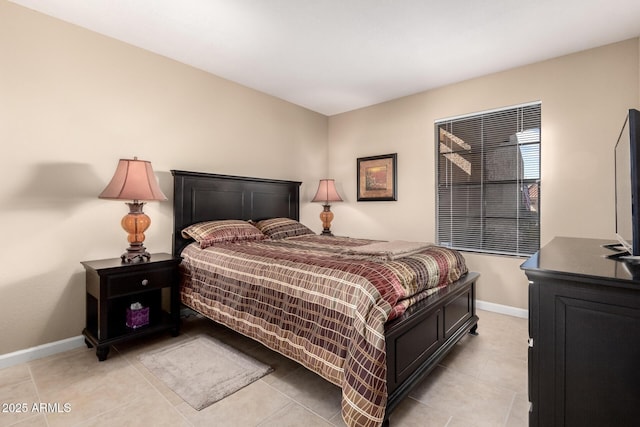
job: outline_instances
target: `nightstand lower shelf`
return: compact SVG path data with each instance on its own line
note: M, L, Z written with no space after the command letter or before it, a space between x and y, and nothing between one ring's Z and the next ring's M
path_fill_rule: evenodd
M168 330L174 338L179 335L179 326L176 325L170 313L162 312L162 318L159 323L151 324L134 329L125 326L126 332L114 337L114 338L99 340L95 333L85 328L82 332L85 338L85 343L88 348L96 347L96 354L99 361L103 361L107 358L111 346L118 343L137 338L151 334L163 332Z

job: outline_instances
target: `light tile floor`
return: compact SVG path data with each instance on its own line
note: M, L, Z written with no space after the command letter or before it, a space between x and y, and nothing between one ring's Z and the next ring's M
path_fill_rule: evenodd
M193 316L183 320L183 332L178 338L162 335L112 348L107 361L98 363L93 349L80 348L38 360L0 370L0 426L228 426L285 427L344 426L340 413L340 389L310 371L253 341L200 317ZM397 407L390 419L391 427L524 426L528 425L527 378L527 320L485 311L479 311L479 335L465 337L438 367ZM144 368L137 359L139 353L201 333L209 334L272 366L275 371L232 395L201 411L194 410ZM17 407L10 404L19 404L26 412L16 412Z

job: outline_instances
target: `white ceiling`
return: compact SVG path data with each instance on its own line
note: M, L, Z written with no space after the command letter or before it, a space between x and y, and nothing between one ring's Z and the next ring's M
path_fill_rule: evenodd
M190 65L326 115L332 115L471 78L638 36L640 32L640 0L277 0L10 0L16 3Z

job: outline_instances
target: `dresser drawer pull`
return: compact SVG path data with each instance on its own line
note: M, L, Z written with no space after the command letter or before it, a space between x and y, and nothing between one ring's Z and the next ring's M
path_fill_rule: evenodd
M148 279L144 279L141 281L141 285L143 286L147 286L149 284L149 280Z

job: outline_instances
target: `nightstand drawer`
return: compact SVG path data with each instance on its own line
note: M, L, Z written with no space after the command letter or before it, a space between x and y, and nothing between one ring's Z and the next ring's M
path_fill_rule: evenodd
M151 289L167 287L171 286L174 279L174 274L175 269L172 266L167 268L150 271L135 273L131 273L111 276L108 280L107 291L107 298L117 297L123 295L146 291Z

